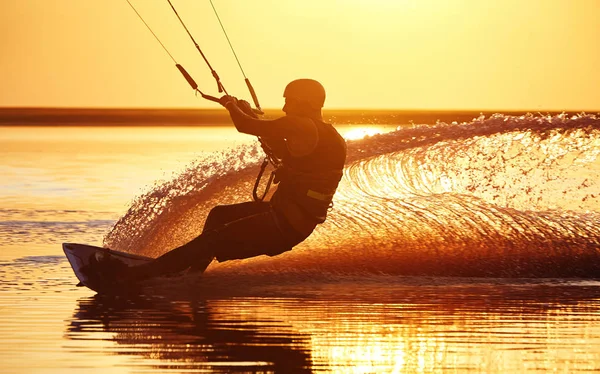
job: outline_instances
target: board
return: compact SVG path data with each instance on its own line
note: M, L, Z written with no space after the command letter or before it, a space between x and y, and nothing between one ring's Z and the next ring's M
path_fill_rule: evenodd
M86 269L89 271L89 266L91 262L100 260L107 256L117 259L129 266L139 265L153 260L152 258L108 249L100 247L83 244L69 243L63 243L62 248L76 276L80 282L77 286L84 286L99 293L106 293L111 291L105 283L98 281L97 277L90 277Z

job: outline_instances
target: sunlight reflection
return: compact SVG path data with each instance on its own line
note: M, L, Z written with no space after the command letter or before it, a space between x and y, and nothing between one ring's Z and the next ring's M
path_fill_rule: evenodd
M368 126L360 127L351 127L340 129L341 135L347 140L356 140L361 139L368 136L371 136L389 131L390 130L380 127Z

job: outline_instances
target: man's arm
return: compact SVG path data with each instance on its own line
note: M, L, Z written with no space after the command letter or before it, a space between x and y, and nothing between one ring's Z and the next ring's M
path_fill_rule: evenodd
M236 129L240 132L251 135L268 137L273 138L285 138L289 135L285 125L285 123L281 124L283 118L272 120L264 120L252 117L241 110L234 100L230 100L225 105L225 107L229 112Z
M235 99L225 99L228 97L223 97L223 105L229 110L233 123L238 131L246 134L258 136L265 139L268 144L274 144L273 149L280 148L284 143L292 155L298 157L308 154L314 150L318 141L318 133L315 125L313 121L307 118L287 116L272 120L262 120L251 116L241 109ZM246 110L250 110L249 104L247 106Z

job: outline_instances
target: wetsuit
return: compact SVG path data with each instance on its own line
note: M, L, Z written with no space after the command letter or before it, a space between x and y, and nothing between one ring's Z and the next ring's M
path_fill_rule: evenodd
M270 201L242 203L215 207L209 213L202 234L188 243L169 252L148 264L132 268L132 277L138 279L176 272L191 268L202 271L208 266L214 257L219 261L248 258L260 255L274 256L289 250L307 238L318 224L324 222L334 194L341 178L346 155L346 143L333 126L316 119L288 116L273 120L259 120L244 113L234 102L226 106L238 131L260 137L283 163L276 173L277 188Z

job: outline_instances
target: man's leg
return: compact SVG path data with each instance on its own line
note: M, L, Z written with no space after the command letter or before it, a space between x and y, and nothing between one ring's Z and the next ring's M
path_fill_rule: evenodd
M256 214L268 211L271 207L269 202L256 202L247 202L229 205L219 205L214 207L209 213L207 217L203 228L203 232L215 229L227 223L246 217Z
M273 255L289 250L296 244L304 239L299 237L284 220L273 212L268 203L244 203L230 206L224 206L213 209L209 215L203 234L184 245L174 249L147 264L133 267L129 269L128 277L134 280L148 278L182 271L190 267L198 271L203 271L215 256L220 261L252 257L264 254ZM215 222L234 216L242 217L218 226Z
M283 218L279 216L271 209L270 210L227 223L216 230L219 232L219 239L214 243L215 247L215 256L219 262L231 260L248 258L263 255L273 256L292 249L292 247L304 239L299 237L299 234L295 232Z

